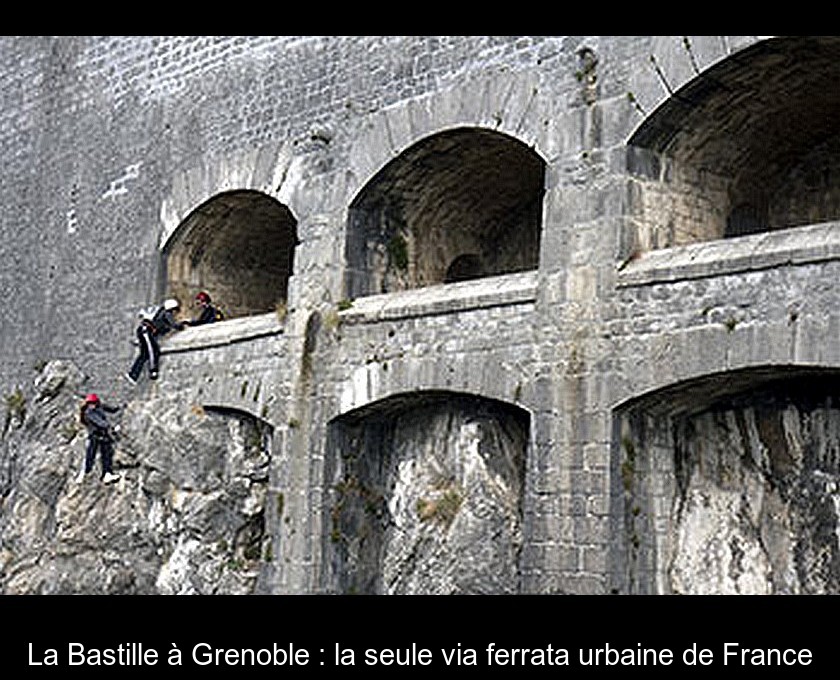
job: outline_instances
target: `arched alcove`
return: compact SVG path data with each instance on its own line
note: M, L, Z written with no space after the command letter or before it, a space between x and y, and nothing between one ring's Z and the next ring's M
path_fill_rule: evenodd
M293 273L294 251L297 240L297 222L288 208L274 199L258 191L243 190L223 193L213 197L194 210L177 228L164 249L167 295L177 297L184 304L191 302L196 292L206 290L230 318L274 311L287 297L289 279Z
M796 367L767 367L707 376L641 397L616 412L613 452L614 493L613 497L615 589L627 593L742 594L840 594L840 386L838 369L807 369Z
M677 91L648 117L629 140L628 167L638 186L633 217L636 248L646 250L836 220L840 217L840 134L835 123L840 113L840 38L833 36L789 36L761 41L720 61Z
M444 277L445 283L469 280L479 278L484 270L481 257L480 255L473 253L465 253L456 257L447 268Z
M507 594L519 592L519 554L522 543L522 499L530 423L529 415L519 407L467 394L440 392L422 392L392 397L341 416L330 423L326 467L325 581L339 593L418 594L480 593Z
M346 291L349 298L427 286L447 282L447 271L460 257L472 257L470 270L463 269L460 280L531 270L538 268L545 169L543 158L519 140L499 132L476 128L459 128L434 134L414 144L385 166L361 190L349 208L346 253L347 270Z

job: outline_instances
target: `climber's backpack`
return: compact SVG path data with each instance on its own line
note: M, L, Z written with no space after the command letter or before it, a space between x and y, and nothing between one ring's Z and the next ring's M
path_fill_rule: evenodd
M152 322L162 308L161 306L157 305L152 305L139 310L138 316L141 320L146 321Z

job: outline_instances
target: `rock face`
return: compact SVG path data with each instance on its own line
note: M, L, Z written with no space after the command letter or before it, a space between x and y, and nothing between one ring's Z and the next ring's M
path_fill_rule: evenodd
M268 437L256 420L229 413L207 411L161 398L127 403L115 418L122 435L116 446L114 469L122 478L108 486L99 481L100 466L81 483L74 481L84 458L86 434L77 417L86 378L73 364L56 361L47 364L35 379L32 394L20 393L13 403L7 399L7 416L0 452L0 589L4 593L176 594L253 593L264 558L264 504L270 458Z
M815 402L805 401L746 407L706 414L692 420L677 448L691 461L686 484L675 505L678 531L671 571L672 589L677 592L712 593L798 593L819 594L836 593L840 584L840 511L840 468L837 461L840 444L840 411L830 399Z
M627 527L639 537L648 521L648 534L660 527L656 551L643 541L636 542L637 565L659 562L660 592L691 594L831 594L840 591L840 409L834 388L822 382L787 382L770 389L728 398L699 413L663 420L640 436L638 443L650 459L638 466L648 472L631 483L628 475ZM655 476L673 481L662 484L664 502L645 502L643 496L657 485ZM672 465L656 459L671 450Z
M261 422L237 412L191 406L178 397L148 396L123 404L111 420L120 428L114 459L115 483L102 483L100 464L80 482L76 478L84 459L87 436L78 413L89 380L74 364L55 360L38 372L31 389L7 400L0 463L0 591L6 594L247 594L258 590L262 567L272 560L265 513L271 452L271 431ZM529 420L525 412L484 399L438 396L338 425L332 433L334 485L329 493L331 533L325 540L340 593L516 593L520 591L519 554L522 543L522 501Z
M337 436L341 459L333 496L331 546L335 570L342 592L400 594L515 593L519 591L518 554L522 543L521 508L524 458L527 442L527 419L507 408L501 408L482 400L449 399L343 426Z

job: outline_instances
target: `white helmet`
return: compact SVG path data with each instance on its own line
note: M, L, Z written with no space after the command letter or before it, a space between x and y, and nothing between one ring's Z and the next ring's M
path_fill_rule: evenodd
M171 311L179 307L179 303L175 298L170 298L164 301L164 309Z

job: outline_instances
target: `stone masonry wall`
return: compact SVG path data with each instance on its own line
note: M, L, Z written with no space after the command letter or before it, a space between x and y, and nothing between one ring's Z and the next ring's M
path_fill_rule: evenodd
M709 133L681 142L679 161L704 161L671 165L666 142L627 150L636 130L682 100L677 95L685 85L702 105L702 74L763 41L751 36L122 36L0 38L0 252L13 266L0 271L7 318L1 329L3 394L29 383L33 368L55 357L78 363L96 390L139 409L158 400L240 412L271 429L271 470L264 513L268 544L257 583L265 592L335 592L339 587L325 556L334 479L328 478L331 428L392 398L444 392L497 400L525 412L530 429L525 452L516 569L504 586L525 593L599 593L627 591L626 566L633 543L622 493L620 423L629 405L703 376L727 376L749 369L784 366L824 369L840 367L839 320L831 291L840 261L831 177L807 175L808 165L790 169L792 181L773 212L774 220L797 219L799 228L721 240L731 176L705 170L703 144L727 146ZM538 266L528 271L347 300L345 262L349 207L381 169L414 144L444 131L482 128L529 146L545 173ZM199 205L233 190L260 192L287 208L296 221L294 264L284 309L176 333L164 342L161 381L131 387L120 378L132 359L136 311L164 293L166 248ZM830 171L830 141L812 151L813 168ZM639 574L662 574L662 564L647 564ZM800 206L803 194L826 207ZM667 134L668 117L654 132Z
M185 174L196 190L204 180L221 188L233 180L234 165L212 159L241 157L249 151L281 146L296 156L310 152L313 137L322 126L334 134L329 168L307 168L304 174L321 176L321 191L343 181L346 153L361 123L372 113L396 101L417 97L456 81L463 74L539 60L543 54L555 62L562 57L564 39L532 37L428 37L368 36L331 39L317 36L196 36L40 37L6 37L0 43L3 100L0 115L0 157L3 161L2 215L4 255L20 267L3 271L0 286L9 308L2 333L5 350L3 390L28 380L33 363L58 355L78 361L83 368L108 380L129 355L123 339L131 332L135 310L157 295L157 255L165 198L182 190L176 183ZM339 213L325 215L320 197L297 214L303 237L301 269L339 266L330 252L324 259L309 250L341 230ZM219 171L215 178L201 177L202 170L212 166Z

